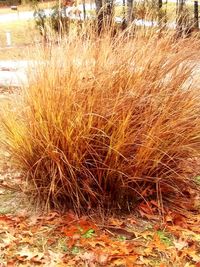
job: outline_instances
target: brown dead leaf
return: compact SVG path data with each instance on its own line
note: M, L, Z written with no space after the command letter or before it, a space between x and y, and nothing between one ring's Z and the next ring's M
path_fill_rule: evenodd
M74 241L79 240L81 237L81 235L77 233L73 235L72 238Z
M142 231L141 235L144 239L148 239L153 237L154 236L154 232L149 230L147 230L143 232Z
M138 255L112 255L114 256L110 256L111 262L112 262L112 266L121 266L134 267L135 265L136 260L138 259Z
M109 255L104 253L98 253L100 254L96 255L96 262L102 265L106 265L107 264Z
M98 239L93 240L89 239L88 240L86 239L82 239L79 241L82 246L85 246L83 245L87 244L87 246L94 249L95 248L100 247L105 248L107 245L105 242L100 240L100 238Z
M124 224L124 222L123 221L116 218L113 218L113 217L108 220L108 225L110 225L118 227L122 227Z
M13 258L11 261L10 259L7 263L6 267L15 267L16 266L16 262ZM4 267L4 265L1 266L0 264L0 267Z
M137 224L138 222L135 218L131 217L132 218L128 218L127 220L129 224Z
M77 241L72 238L70 238L67 243L68 248L72 248L76 243L76 242Z
M82 258L81 259L90 263L90 262L94 262L95 260L95 253L91 251L87 252L86 252L78 257Z
M123 236L128 240L130 240L137 237L136 236L133 232L130 232L124 229L115 227L108 227L110 226L106 227L105 229L114 234L119 236Z
M56 212L50 212L52 213L48 213L48 215L38 217L38 220L52 221L55 217L58 217L58 213Z
M14 236L15 235L13 235L7 231L6 230L5 237L3 238L1 238L1 242L3 243L4 248L8 247L8 246L17 240Z
M116 258L118 259L114 259L111 264L111 266L117 266L115 267L120 266L126 266L126 259L124 258Z
M173 241L175 248L179 251L183 249L183 248L188 246L188 243L186 241L182 240L178 239L180 240L174 241Z
M171 222L175 225L179 226L183 228L187 228L188 226L187 222L187 218L180 214L174 212L170 212L172 213L168 214L168 218L169 217L171 218Z
M183 250L181 252L181 258L188 257L190 258L196 263L200 262L200 255L197 250L194 244L193 246L185 248L183 248Z
M93 223L89 221L84 218L82 220L81 218L78 222L78 226L85 232L89 230L90 229L94 229L92 230L97 231L97 226Z
M0 215L0 221L3 222L11 224L9 223L13 224L12 223L14 224L15 220L12 220L14 219L6 215Z
M133 255L126 258L126 266L129 267L134 267L135 265L136 260L138 259L138 255Z
M50 260L54 265L55 262L56 266L67 266L62 263L63 261L64 254L59 252L54 252L50 250L48 252L49 255L48 256Z
M144 212L141 210L139 210L139 212L142 218L147 218L149 220L159 220L159 216Z
M196 248L193 248L193 252L192 250L189 255L195 263L196 263L200 262L200 255L197 251Z
M67 237L72 237L76 234L79 234L79 230L78 230L77 226L71 225L73 226L63 228L62 231Z
M17 258L22 261L29 261L34 260L34 261L38 260L36 261L41 261L44 256L44 253L36 252L29 251L31 250L27 247L24 247L23 249L16 254Z

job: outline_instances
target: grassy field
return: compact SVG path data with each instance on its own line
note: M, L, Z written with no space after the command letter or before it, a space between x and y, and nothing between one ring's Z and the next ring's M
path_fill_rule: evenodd
M36 30L34 20L30 19L28 20L24 19L24 20L20 19L16 21L6 22L0 22L0 59L8 59L27 58L26 47L29 46L30 50L33 44L41 41L41 37L38 31ZM47 2L39 3L39 7L42 8L49 8L55 5L55 1L50 1L52 2ZM16 14L16 11L13 11L9 8L0 8L0 15L7 14ZM20 12L29 11L33 10L31 6L27 5L23 5L18 7L18 11ZM10 32L11 34L11 40L12 44L11 47L5 47L7 46L6 41L6 32Z
M1 47L5 47L6 45L6 37L5 33L8 32L12 33L11 34L12 46L21 46L33 43L38 41L39 35L36 29L35 28L34 21L32 20L19 20L17 21L10 22L6 22L4 23L0 22L0 33Z
M0 41L1 39L0 48L0 60L11 59L18 59L29 58L31 54L27 55L27 50L28 47L30 51L31 50L34 44L39 42L41 41L41 37L38 31L36 30L35 25L33 20L18 20L20 21L16 21L5 23L0 22ZM7 47L6 40L6 32L10 32L11 34L11 41L12 43L11 47Z
M50 8L56 4L56 1L51 1L47 2L41 2L37 5L42 9L43 8ZM2 14L6 14L10 13L14 14L17 13L17 11L11 10L11 8L9 7L1 7L0 10L0 15ZM27 4L28 5L19 5L18 8L18 12L23 12L24 11L29 11L33 10L33 7L32 6Z

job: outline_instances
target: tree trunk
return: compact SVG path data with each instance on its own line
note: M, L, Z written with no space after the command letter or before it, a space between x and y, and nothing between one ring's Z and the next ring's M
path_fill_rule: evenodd
M85 0L83 0L82 4L83 6L83 17L85 21L86 18L86 13Z
M162 0L158 0L158 5L159 11L161 9L163 5Z
M102 4L103 6L102 0L95 0L96 8L96 10L97 16L102 8Z
M176 21L177 25L176 27L177 31L177 35L178 37L182 35L184 30L184 8L185 0L177 0L177 17Z
M102 7L103 5L102 0L95 0L96 7L97 23L97 28L98 34L100 34L102 30L103 26L103 12Z
M199 14L198 5L198 1L195 0L194 3L194 27L195 29L199 29Z
M122 30L125 30L127 26L126 13L126 0L123 0L123 4L122 9L123 14L122 25L121 26Z
M96 5L97 23L98 30L98 34L102 34L101 33L104 27L111 27L112 23L113 15L113 0L106 0L104 6L103 5L103 1L101 0L95 0Z
M133 0L127 0L127 23L130 24L134 19L133 4Z
M107 27L111 27L112 26L113 16L113 0L106 0L104 14L104 16L106 20L105 22Z
M162 0L158 0L158 22L160 27L162 23L162 7L163 5Z

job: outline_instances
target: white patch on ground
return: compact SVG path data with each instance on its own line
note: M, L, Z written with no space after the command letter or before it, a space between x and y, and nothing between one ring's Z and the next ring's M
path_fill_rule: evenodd
M12 87L18 87L26 85L28 81L27 76L27 74L28 70L33 62L31 61L18 60L20 61L5 60L7 61L0 61L0 86L5 87L3 86L7 87L11 86Z

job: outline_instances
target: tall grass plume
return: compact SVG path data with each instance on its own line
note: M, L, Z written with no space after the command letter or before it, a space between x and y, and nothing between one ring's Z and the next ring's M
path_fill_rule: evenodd
M98 38L79 38L69 37L60 44L45 49L45 55L39 57L34 71L29 74L29 85L22 90L14 111L6 110L3 115L2 122L4 136L2 142L7 150L12 154L13 163L22 174L25 184L24 190L38 203L47 208L72 208L78 212L94 209L99 206L108 209L116 209L131 210L143 201L156 200L160 209L164 209L169 203L174 203L179 207L187 203L188 189L198 188L192 176L188 174L188 167L191 161L199 158L200 140L200 94L195 79L191 79L193 72L193 60L195 53L191 49L189 40L179 40L175 42L169 35L159 39L155 33L149 39L136 34L135 39L130 39L123 35L112 38L106 34Z

